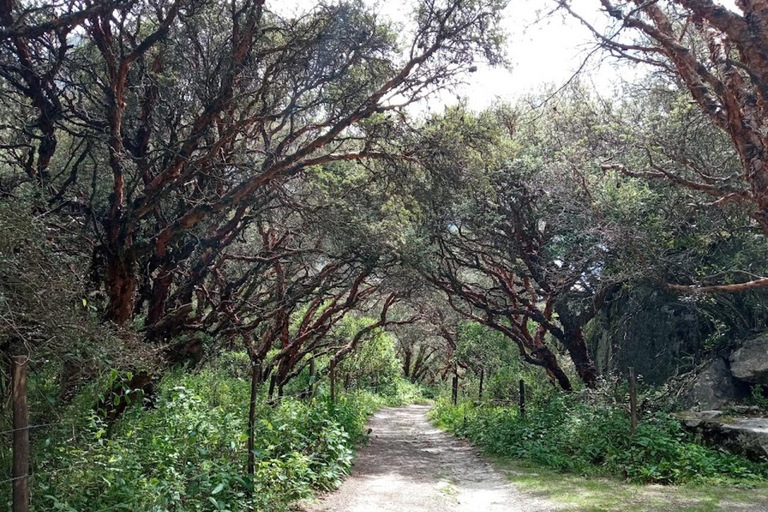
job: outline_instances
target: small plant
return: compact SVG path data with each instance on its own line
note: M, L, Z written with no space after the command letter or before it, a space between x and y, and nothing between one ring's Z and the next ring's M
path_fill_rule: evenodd
M751 395L748 401L750 405L756 406L764 410L768 410L768 398L764 394L764 387L760 385L753 385L751 388Z

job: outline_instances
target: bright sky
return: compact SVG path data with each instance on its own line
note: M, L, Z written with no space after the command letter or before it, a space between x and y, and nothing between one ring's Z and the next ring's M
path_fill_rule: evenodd
M594 48L595 42L590 32L576 20L560 11L550 15L554 1L511 0L504 14L504 27L509 35L507 50L512 70L483 67L470 78L470 83L463 92L470 106L477 109L485 107L496 99L511 101L527 93L538 92L549 86L556 88L566 83L582 65L590 50ZM610 89L617 75L610 65L599 66L599 56L591 58L582 78L590 77L601 89ZM595 0L577 0L572 2L574 10L589 19L590 23L599 27L604 27L606 16L598 11L599 2Z
M443 95L433 99L425 107L429 109L442 109L443 105L457 102L457 95L465 99L470 107L478 110L486 107L498 99L510 101L532 92L539 92L548 87L557 88L565 84L581 66L595 43L593 36L579 21L561 12L547 16L557 3L553 0L511 0L504 13L504 26L509 35L507 49L511 70L483 67L468 77L468 83L452 95ZM589 80L600 94L611 94L623 79L629 79L638 72L627 63L618 63L597 52L582 71L581 81ZM600 0L571 0L570 6L598 30L603 30L610 19L600 8ZM408 17L412 0L389 1L385 0L365 0L376 6L382 14L397 22L404 22ZM272 9L285 13L310 9L317 3L312 0L272 0ZM735 10L734 0L721 0L720 3Z
M575 20L560 14L555 14L542 21L537 21L552 8L555 2L527 0L511 0L505 11L504 26L509 34L507 52L512 66L511 70L482 67L475 73L468 77L469 83L456 92L473 108L482 109L497 99L512 100L528 92L539 90L549 84L559 86L566 82L581 65L587 50L595 43L588 31ZM397 22L402 22L408 17L410 0L398 2L373 2L382 14ZM273 0L271 8L285 14L291 12L311 9L316 3L312 0L278 0ZM592 13L591 20L600 21L606 17L597 11L598 0L577 0L572 3L583 16ZM428 107L441 108L444 103L453 103L457 98L444 96L433 100ZM608 74L602 73L603 85L609 85Z

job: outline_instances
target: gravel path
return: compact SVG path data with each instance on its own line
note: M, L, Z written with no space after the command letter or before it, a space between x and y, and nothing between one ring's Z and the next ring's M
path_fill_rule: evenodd
M517 491L504 475L496 470L467 444L433 427L426 419L427 406L412 406L381 409L369 422L372 429L369 443L359 451L351 474L337 491L326 496L317 504L308 506L307 512L541 512L548 512L559 508L553 504Z

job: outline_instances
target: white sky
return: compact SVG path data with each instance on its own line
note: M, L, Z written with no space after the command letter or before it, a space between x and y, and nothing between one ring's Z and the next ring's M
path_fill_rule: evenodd
M509 34L507 51L512 70L484 67L468 77L468 84L456 92L465 99L472 109L482 109L498 99L510 101L528 92L539 90L550 84L558 87L567 81L580 66L588 49L595 43L589 32L575 20L560 14L555 14L542 21L536 22L555 2L528 0L511 0L504 14L504 26ZM409 0L372 2L382 14L397 22L405 22L411 9ZM268 0L267 5L273 10L283 13L308 10L316 4L313 0ZM606 17L597 11L599 0L577 0L572 3L581 15L591 15L590 20L601 21ZM442 108L443 104L456 102L456 95L443 95L432 100L427 108ZM609 74L601 73L598 79L604 81L603 86L610 86Z
M422 108L439 109L458 100L457 95L466 100L470 107L477 110L483 109L498 99L512 101L528 93L539 92L549 87L555 89L565 84L580 67L595 43L592 33L577 20L561 12L546 16L556 5L555 0L511 0L504 13L503 25L508 34L507 52L511 70L483 67L467 78L468 83L452 95L444 94L431 100ZM618 63L599 53L590 58L580 77L582 81L589 80L600 94L611 94L623 79L630 79L641 71L633 69L631 63ZM600 8L600 0L571 0L570 6L597 29L602 31L611 20ZM365 0L376 6L379 12L397 22L405 22L411 9L412 0ZM313 0L267 0L269 7L282 13L309 10L317 3ZM717 2L735 10L734 0L722 0Z
M550 15L554 1L511 0L504 13L503 25L508 34L507 52L511 65L511 70L485 67L470 77L470 83L462 92L471 107L477 109L485 107L497 99L512 101L524 94L539 92L548 87L558 88L567 82L582 65L588 54L595 47L595 40L587 28L565 13L559 12ZM582 73L582 79L591 79L600 90L610 90L619 77L611 65L600 66L600 55L591 58ZM607 17L598 10L599 2L595 0L576 0L572 2L574 9L589 20L595 26L604 28Z

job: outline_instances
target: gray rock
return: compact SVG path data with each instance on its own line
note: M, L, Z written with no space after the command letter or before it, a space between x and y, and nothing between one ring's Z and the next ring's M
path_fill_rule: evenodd
M688 387L679 394L679 403L684 408L697 407L701 409L719 409L731 402L737 401L749 396L749 386L735 379L731 373L727 363L724 359L718 358L709 363L696 377Z
M754 458L763 459L768 457L768 418L735 418L727 423L723 423L721 427L724 432L734 443L740 450Z
M737 405L729 407L729 411L740 416L746 416L759 415L764 412L757 406Z
M768 385L768 333L764 333L759 336L750 340L741 347L732 353L730 357L730 365L733 376L740 380L754 384Z
M754 460L763 461L768 457L768 418L742 417L734 417L723 414L718 411L705 411L701 412L689 411L678 416L687 429L697 434L700 442L707 445L723 448L733 453L743 454ZM720 414L712 414L716 412Z
M722 411L716 410L708 410L699 412L691 411L678 415L679 419L684 423L686 427L692 428L696 428L708 421L714 420L723 415Z

